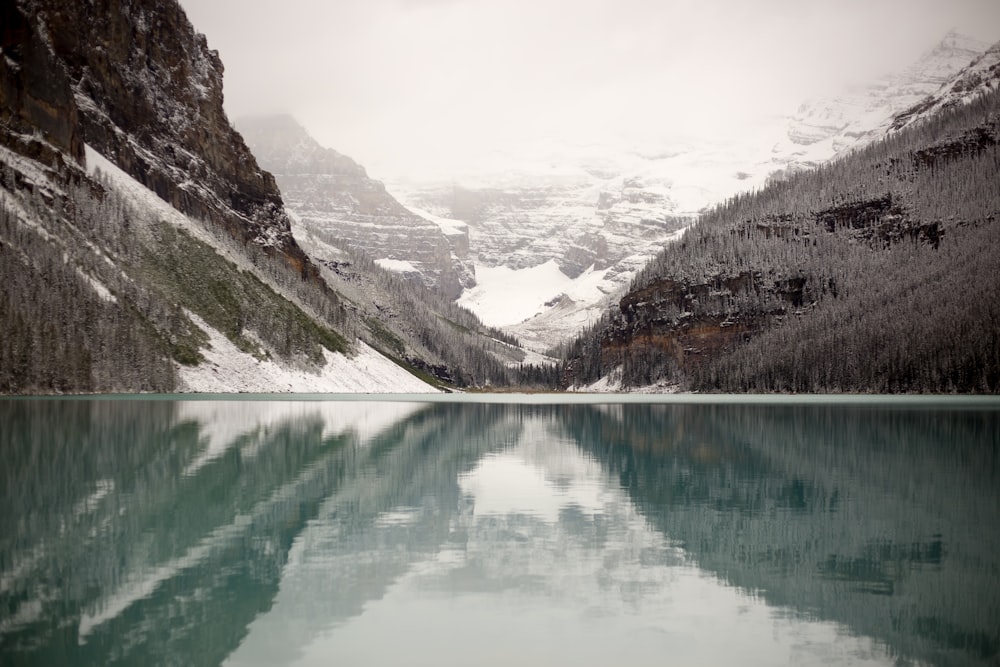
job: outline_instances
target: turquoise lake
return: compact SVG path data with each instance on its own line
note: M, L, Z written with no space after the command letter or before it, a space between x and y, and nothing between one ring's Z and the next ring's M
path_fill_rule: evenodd
M764 665L1000 665L1000 401L991 398L490 396L457 397L143 397L0 400L0 665Z

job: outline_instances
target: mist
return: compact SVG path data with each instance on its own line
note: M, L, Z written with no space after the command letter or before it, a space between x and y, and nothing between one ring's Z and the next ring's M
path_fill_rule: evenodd
M288 1L279 4L233 0L182 0L192 22L219 51L225 65L226 108L230 116L291 112L320 142L356 158L377 176L420 176L429 172L462 173L490 160L498 150L513 154L545 142L636 144L713 139L746 142L763 135L807 98L834 94L848 84L865 82L907 66L953 29L991 43L1000 37L1000 3L990 0L947 2L924 0L822 0L806 3L791 0L667 2L647 0L558 2L474 0Z

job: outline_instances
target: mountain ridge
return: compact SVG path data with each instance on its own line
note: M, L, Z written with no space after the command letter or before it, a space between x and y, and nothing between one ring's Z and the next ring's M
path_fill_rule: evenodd
M996 282L982 278L1000 274L996 250L1000 197L997 151L1000 140L1000 89L990 91L948 108L822 166L720 204L645 268L609 315L568 347L563 379L567 385L627 388L644 386L705 391L880 392L1000 392L999 341L996 336L1000 299Z
M802 170L811 169L839 154L878 139L890 125L895 114L924 99L988 46L952 31L904 70L846 94L805 103L795 116L740 143L710 138L687 142L650 142L639 148L591 143L579 146L541 143L526 154L530 159L498 155L495 172L435 183L390 182L389 188L403 203L448 218L457 218L469 225L470 255L480 277L502 267L527 274L554 260L571 283L557 279L524 321L499 320L505 296L487 283L467 288L460 300L487 321L504 326L528 345L541 350L570 340L573 328L591 324L602 310L616 300L643 265L707 207ZM587 272L606 271L597 290L583 289L593 279L574 280Z
M382 183L370 178L363 166L333 149L323 147L314 139L290 115L279 115L238 118L236 123L259 160L275 177L288 209L302 226L332 242L344 244L364 253L377 261L407 268L403 273L413 280L455 298L466 288L475 284L474 270L464 256L468 248L467 234L445 233L437 224L406 209L389 194Z

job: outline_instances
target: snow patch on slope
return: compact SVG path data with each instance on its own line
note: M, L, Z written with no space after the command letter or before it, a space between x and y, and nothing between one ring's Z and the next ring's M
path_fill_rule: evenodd
M404 206L413 213L438 225L442 232L447 236L464 235L468 235L468 224L463 221L436 215L417 207L412 206L403 202Z
M437 393L437 389L418 379L362 342L356 341L358 353L352 357L323 350L326 363L323 367L314 371L287 366L271 360L259 360L240 350L221 333L195 314L188 312L187 316L210 336L210 348L201 350L206 361L194 367L178 366L178 391L213 393L239 392L260 393L291 392L323 393Z
M400 273L414 272L418 272L418 269L410 261L387 258L375 259L376 264L387 270Z
M604 293L600 286L608 270L597 271L591 267L575 279L566 276L553 258L546 262L530 268L514 269L504 266L490 267L476 264L477 286L466 290L457 302L474 312L485 325L498 327L514 325L536 315L549 307L548 303L562 295L581 300L599 300Z
M265 393L288 392L343 393L423 393L439 391L420 380L360 341L354 343L359 353L352 357L324 350L326 365L315 372L279 364L269 360L261 361L240 350L223 335L192 312L188 314L192 321L210 335L211 349L201 350L206 360L197 367L178 366L178 391L219 393L238 392ZM245 256L221 246L205 227L174 208L91 147L86 145L86 161L91 175L99 171L114 189L124 195L140 209L182 228L243 270L256 273L253 265Z
M671 394L680 393L680 385L663 381L653 384L640 387L624 387L622 382L623 370L620 365L598 380L588 385L575 385L570 387L568 391L580 393L621 393L644 394Z
M252 263L243 255L221 246L211 233L201 224L174 208L155 193L90 146L85 146L87 168L90 175L95 176L99 174L107 181L114 190L125 197L140 210L171 224L184 229L193 237L212 247L218 254L231 261L243 270L255 272Z

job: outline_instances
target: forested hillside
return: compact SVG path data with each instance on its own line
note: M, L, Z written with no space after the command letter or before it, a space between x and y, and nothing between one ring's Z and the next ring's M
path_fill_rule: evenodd
M264 369L295 376L299 391L405 391L437 385L483 385L513 382L520 353L515 341L483 327L473 315L417 286L406 286L359 256L352 260L349 280L309 256L295 238L272 175L261 169L222 111L222 64L175 1L128 0L119 4L45 1L5 3L0 8L0 246L0 393L120 392L189 390L241 391L246 385L224 379L243 373L261 377ZM356 354L369 355L400 380L365 384L366 362L350 362ZM338 382L332 361L361 375L357 383ZM395 365L367 349L366 344L390 358ZM267 391L288 390L290 383Z
M712 210L677 243L666 248L636 279L618 307L565 349L564 384L585 385L606 377L626 388L661 383L697 391L886 392L998 392L1000 384L1000 92L995 89L967 105L945 111L848 156L755 192L738 196Z

